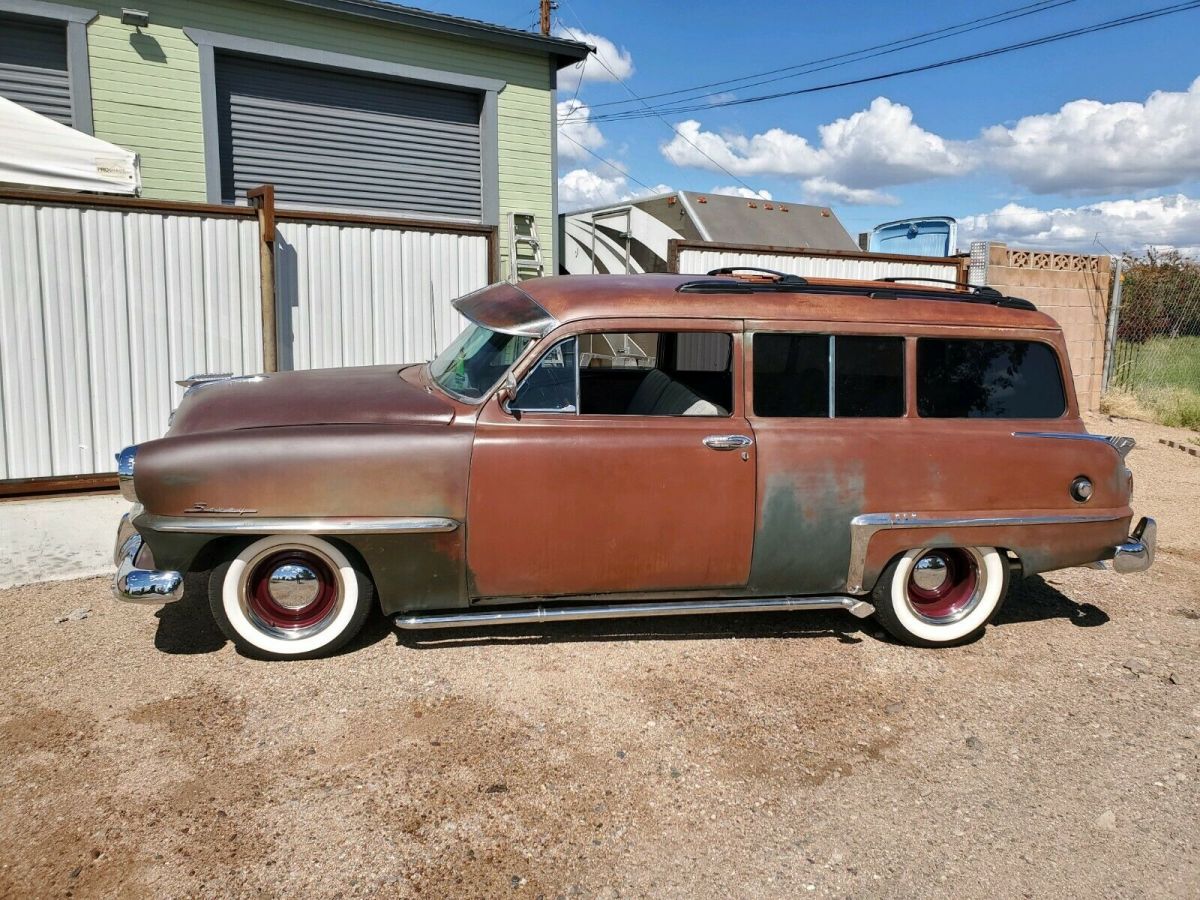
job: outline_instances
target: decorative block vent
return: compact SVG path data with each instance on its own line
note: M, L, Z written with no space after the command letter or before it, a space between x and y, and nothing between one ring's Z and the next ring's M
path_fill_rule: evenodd
M1093 255L1060 253L1013 249L1008 251L1008 265L1012 267L1047 270L1057 270L1083 272L1099 272L1101 257Z

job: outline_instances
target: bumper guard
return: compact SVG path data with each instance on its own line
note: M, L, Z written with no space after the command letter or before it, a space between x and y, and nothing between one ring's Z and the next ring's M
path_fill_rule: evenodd
M1154 561L1156 542L1156 523L1154 519L1143 516L1127 541L1114 547L1113 570L1123 575L1148 570Z
M114 555L114 561L117 567L113 588L115 597L121 601L159 605L175 601L181 598L183 593L183 576L180 572L138 568L137 561L144 547L143 539L131 524L129 514L125 514L122 518L118 531Z

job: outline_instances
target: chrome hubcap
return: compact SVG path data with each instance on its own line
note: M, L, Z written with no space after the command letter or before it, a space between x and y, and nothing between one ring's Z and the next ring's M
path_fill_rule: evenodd
M912 576L914 583L924 591L936 591L943 586L948 576L948 569L946 561L941 555L931 554L921 558L915 565Z
M268 581L268 592L271 599L284 608L294 610L301 609L313 603L317 598L320 591L320 583L317 573L306 565L291 563L279 566L271 572Z

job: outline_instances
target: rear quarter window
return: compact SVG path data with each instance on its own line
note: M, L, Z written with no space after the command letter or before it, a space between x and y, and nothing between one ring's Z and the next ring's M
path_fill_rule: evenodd
M1035 341L920 338L917 343L917 398L919 416L934 418L1057 418L1064 414L1067 406L1062 376L1056 353L1050 346Z

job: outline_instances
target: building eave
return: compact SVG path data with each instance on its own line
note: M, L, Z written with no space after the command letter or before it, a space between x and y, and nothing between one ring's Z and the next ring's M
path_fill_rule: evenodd
M553 59L558 70L584 60L592 48L581 42L516 30L480 21L451 16L375 0L282 0L285 4L320 10L331 14L370 19L422 31L471 39L496 46L545 54Z

